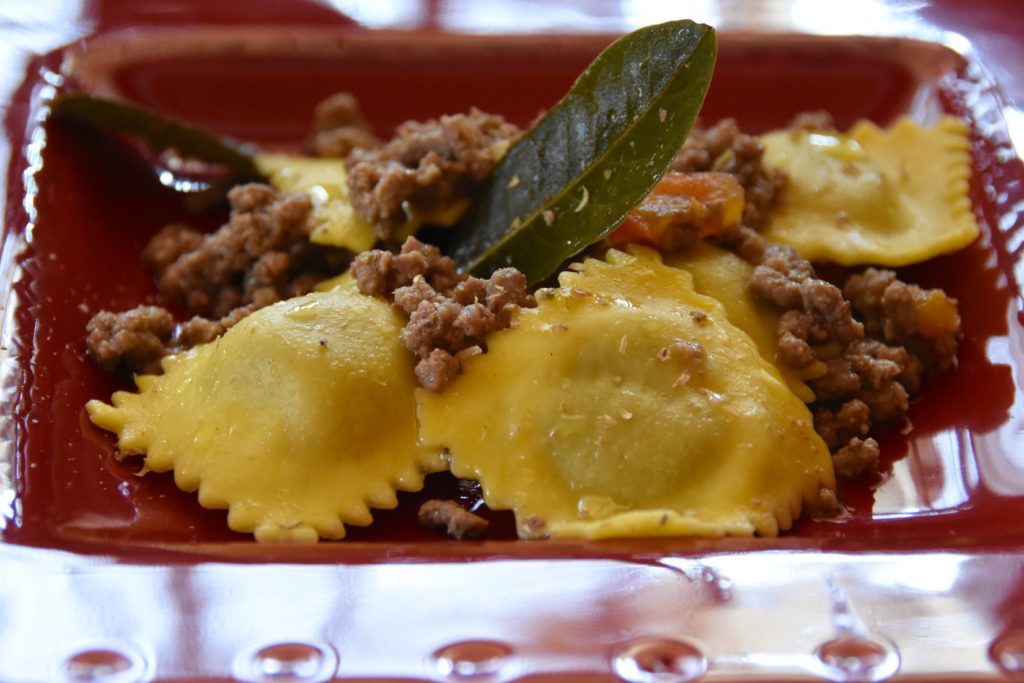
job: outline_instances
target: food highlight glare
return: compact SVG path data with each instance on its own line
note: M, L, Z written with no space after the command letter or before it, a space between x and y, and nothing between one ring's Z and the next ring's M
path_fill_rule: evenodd
M145 470L173 471L176 483L207 507L228 509L228 526L267 542L343 538L346 524L370 524L370 509L395 507L397 490L419 490L427 473L445 470L481 482L488 507L513 510L521 538L671 535L777 535L803 514L831 516L840 510L838 480L869 475L879 458L871 427L898 422L927 377L953 368L960 328L955 300L901 281L890 271L869 268L836 285L818 277L808 257L866 265L915 262L967 245L978 232L967 199L968 148L962 123L945 119L931 130L903 121L887 132L864 122L843 135L822 114L800 118L788 129L757 138L742 133L731 120L695 129L681 145L708 83L686 83L671 73L651 76L669 91L690 92L682 113L654 106L646 127L626 125L605 138L609 147L642 148L659 158L607 171L598 148L569 175L551 180L566 193L556 200L504 206L500 197L527 181L521 155L565 153L570 141L526 132L480 111L402 125L389 143L374 139L351 96L337 96L316 114L309 156L254 155L254 163L276 188L249 185L232 191L230 222L209 236L182 229L158 233L144 254L165 297L196 315L180 324L146 306L119 314L102 312L89 324L89 352L105 368L135 371L138 390L87 405L94 423L117 434L120 456L142 455ZM632 34L610 48L587 73L598 82L624 70L601 70L658 52L657 40L681 40L675 70L707 58L707 27L676 21ZM839 221L843 240L869 245L845 261L812 246L821 221L862 214L887 216L883 230L858 220ZM453 501L430 501L421 511L421 523L443 526L454 537L479 535L487 524ZM537 253L517 247L553 239L591 246L547 287L528 289L527 280L555 270L572 252ZM613 205L568 216L562 200L587 187L614 188L618 182L632 187L587 201ZM449 225L472 203L466 218L440 249L403 236L423 224ZM465 265L512 263L483 279L460 272L448 252ZM507 222L504 232L480 221L491 209ZM953 218L933 232L922 221L947 213ZM671 170L652 190L650 166ZM209 263L229 274L211 286ZM665 105L674 100L648 92L646 104ZM267 400L269 384L290 388ZM829 192L807 189L823 177ZM823 149L825 139L846 150Z

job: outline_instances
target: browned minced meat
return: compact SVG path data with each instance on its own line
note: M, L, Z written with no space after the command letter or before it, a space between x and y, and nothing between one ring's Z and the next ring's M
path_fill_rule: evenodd
M178 325L175 331L169 351L170 353L188 349L200 344L207 343L221 336L228 330L258 308L254 303L234 309L226 316L216 320L212 320L196 316Z
M410 316L401 333L402 343L420 359L416 367L416 374L421 386L432 391L439 391L460 369L459 359L465 352L483 348L484 339L489 333L507 328L510 324L512 311L519 307L531 307L536 305L532 295L528 294L525 276L513 267L496 270L486 281L472 276L462 281L446 295L436 291L421 277L411 285L397 289L394 293L394 302Z
M745 206L742 223L751 228L759 228L765 212L784 183L786 176L783 170L767 166L763 163L764 145L757 137L742 133L734 119L724 119L710 128L694 127L672 165L671 169L690 173L695 172L716 171L732 174L744 188Z
M826 408L820 407L814 413L814 428L831 450L835 450L855 437L867 437L870 421L870 410L866 403L857 399L852 399L842 404L838 411L833 411Z
M328 158L345 158L356 148L370 149L380 146L381 142L373 133L370 126L361 113L357 99L348 92L339 92L330 96L318 104L314 112L314 132L307 144L307 150L316 156Z
M486 533L488 526L487 520L463 508L456 501L448 500L431 499L422 504L418 513L419 524L424 527L433 528L443 528L449 536L457 539L482 537Z
M154 271L161 296L168 304L178 306L194 316L178 325L169 310L155 306L142 306L120 313L101 311L87 325L87 351L97 364L110 371L159 372L161 357L213 340L254 310L290 297L308 293L317 281L342 271L350 258L344 250L310 244L307 220L311 207L306 195L282 193L266 185L252 184L234 188L228 195L232 209L229 222L208 236L181 224L167 225L150 240L142 254L144 262Z
M469 197L493 168L509 143L519 137L520 129L497 115L488 114L474 108L469 113L447 116L422 122L409 121L398 127L394 138L379 148L354 150L346 160L351 198L357 214L374 227L381 239L390 239L409 218L407 208L422 213L450 205L453 201Z
M901 418L908 407L910 391L918 387L918 364L903 347L891 346L870 337L847 346L840 355L826 360L829 372L823 377L808 381L819 401L838 401L853 397L860 399L869 407L871 419L876 422L888 422Z
M348 254L343 250L311 244L309 240L310 228L307 221L311 210L310 198L303 193L296 194L282 193L267 185L249 184L234 188L227 194L232 209L229 221L215 232L197 239L195 231L183 226L170 226L157 234L144 251L143 258L156 271L158 288L164 300L193 314L216 319L226 316L238 307L252 304L259 307L308 292L317 280L341 271L348 260Z
M104 311L97 313L87 324L86 352L96 363L109 372L126 372L158 375L161 371L160 361L163 357L215 339L254 310L255 305L237 308L220 320L209 320L198 316L178 325L168 310L158 306L141 306L119 313Z
M391 299L395 290L412 284L417 277L423 277L432 288L441 292L447 292L454 288L461 279L451 258L445 257L436 247L424 244L414 237L409 237L397 254L384 250L373 250L362 253L352 262L351 271L362 293L381 298Z
M920 307L932 297L937 297L945 307L955 308L957 302L940 290L926 290L916 285L900 282L893 271L869 268L861 274L850 276L844 286L844 293L864 321L865 327L870 334L889 343L902 345L919 358L926 373L943 372L952 368L955 362L960 333L958 315L954 325L945 326L940 332L921 330Z
M170 224L163 227L150 240L142 251L142 261L155 273L161 273L184 253L197 250L203 241L204 235L199 231L182 224Z
M777 351L782 362L789 366L797 368L805 367L818 359L810 342L822 342L828 337L825 329L810 316L797 309L786 310L781 317L777 328L778 344Z
M892 272L871 269L848 279L843 290L816 276L813 266L788 247L768 243L753 230L743 227L730 237L730 247L756 265L748 286L758 297L782 309L778 330L780 361L799 369L824 360L826 374L806 382L815 393L815 428L833 452L839 474L855 476L877 466L878 445L867 436L873 423L892 423L902 418L908 409L910 396L919 389L923 373L950 368L954 362L959 331L926 339L919 333L916 318L918 304L930 296L945 296L900 282ZM942 299L943 304L956 305L952 300Z
M448 351L440 348L435 348L430 351L427 356L420 359L414 368L414 372L420 385L432 391L439 391L453 378L458 374L461 368L460 360Z
M832 459L837 476L849 479L873 473L878 469L880 454L879 444L872 438L861 439L855 437L834 453Z
M797 256L794 250L787 246L769 244L756 250L760 254L748 285L755 295L785 310L779 324L780 353L784 362L795 367L803 367L816 359L810 346L833 342L843 348L864 337L863 326L852 317L851 307L837 287L817 277L810 262Z
M537 304L528 292L525 275L513 268L498 269L487 279L459 276L451 258L441 255L437 249L410 236L397 254L381 250L367 251L356 258L351 269L360 292L391 300L409 317L401 333L403 345L419 359L415 371L420 384L429 390L438 391L461 370L460 357L483 349L484 339L489 333L508 328L513 310L519 307L531 307Z
M804 512L810 519L832 519L843 512L844 507L840 504L838 496L834 489L827 487L819 488L818 497L805 505Z
M93 316L87 325L87 336L86 343L89 356L101 367L110 372L125 370L148 373L158 371L160 359L164 356L175 329L175 320L169 311L157 306L143 306L121 313L102 311Z

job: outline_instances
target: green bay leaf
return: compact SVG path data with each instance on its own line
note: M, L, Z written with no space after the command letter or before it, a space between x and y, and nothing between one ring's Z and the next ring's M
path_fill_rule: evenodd
M567 93L531 130L512 146L482 186L449 243L449 252L463 271L485 275L500 267L515 266L534 284L550 276L561 263L608 234L657 183L680 148L696 118L710 83L717 52L715 31L710 27L684 19L639 29L615 41L598 56Z
M182 156L224 166L232 180L262 178L255 161L257 151L254 146L221 137L201 128L167 118L142 106L83 92L68 92L57 95L51 106L52 116L87 124L110 133L134 136L146 142L151 150L158 152L172 149Z

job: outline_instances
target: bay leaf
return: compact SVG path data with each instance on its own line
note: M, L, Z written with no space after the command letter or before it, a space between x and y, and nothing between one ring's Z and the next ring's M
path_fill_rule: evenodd
M218 136L204 129L165 117L142 106L83 92L68 92L57 95L51 106L52 116L88 124L112 134L133 136L145 142L152 153L173 150L180 156L222 166L231 181L261 178L255 162L257 150L254 146ZM202 183L186 184L174 187L180 191L195 191L205 189ZM230 187L232 183L228 181L225 186Z
M500 267L515 266L534 284L548 277L566 260L608 234L657 183L678 151L694 123L709 86L718 49L714 29L685 19L639 29L615 41L598 56L561 100L509 150L485 182L449 242L449 252L462 271L485 275Z

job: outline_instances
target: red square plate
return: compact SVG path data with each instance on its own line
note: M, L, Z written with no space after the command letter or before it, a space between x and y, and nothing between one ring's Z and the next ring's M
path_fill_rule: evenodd
M606 35L468 35L440 31L380 32L339 25L247 26L208 14L192 26L100 31L80 44L38 58L10 108L5 128L12 147L0 273L6 306L3 321L3 447L0 460L0 680L121 682L149 680L561 680L665 682L696 680L989 680L1024 667L1024 456L1019 390L1023 355L1019 296L1024 167L1008 133L1004 95L969 45L939 33L889 37L722 32L717 73L702 116L709 121L732 115L752 133L780 126L802 109L828 109L842 128L863 117L884 124L905 113L925 123L946 111L970 123L973 137L972 197L984 236L967 250L906 270L907 280L943 288L960 300L964 334L958 369L928 386L901 428L882 434L883 472L876 480L844 491L851 515L841 522L803 522L779 539L645 539L597 542L519 542L507 515L495 513L492 540L458 544L416 527L416 504L430 494L469 495L443 474L343 542L307 547L260 546L226 529L223 512L203 510L165 476L135 477L131 467L115 461L111 437L90 425L82 406L120 387L84 357L83 329L91 313L154 301L155 289L137 254L163 223L194 218L140 166L85 129L45 121L48 101L68 83L128 98L172 116L273 148L295 147L303 140L314 103L336 89L353 91L382 135L399 123L481 106L524 124L559 97L610 38Z

